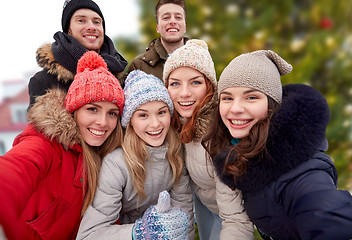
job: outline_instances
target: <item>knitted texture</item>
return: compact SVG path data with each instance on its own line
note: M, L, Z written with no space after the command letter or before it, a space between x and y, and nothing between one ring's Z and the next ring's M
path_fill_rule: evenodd
M192 39L187 41L185 45L181 47L176 50L170 55L165 63L164 67L163 78L165 85L167 81L171 72L176 69L180 67L190 67L197 70L202 73L212 82L215 87L217 83L214 63L210 54L208 50L208 47L205 41L196 39Z
M79 59L77 67L77 73L68 91L65 102L65 105L68 111L72 112L77 109L86 104L93 102L109 101L115 103L118 107L121 113L123 112L124 100L124 93L117 79L108 71L107 66L102 57L94 51L88 51Z
M124 90L125 94L125 103L124 110L122 115L121 122L122 127L126 128L135 110L140 106L148 102L155 101L161 101L165 103L168 107L171 115L173 114L174 108L172 101L166 88L160 79L151 74L147 74L140 70L135 70L130 72L125 81L125 86Z
M170 239L175 240L182 240L187 239L187 231L189 219L188 214L183 210L179 208L175 208L171 207L170 200L170 194L166 191L164 191L159 194L158 204L147 209L142 218L137 220L134 227L134 231L136 239L157 240L166 240Z
M70 21L74 13L75 12L80 9L89 9L95 12L102 18L103 22L103 28L105 33L105 23L103 15L99 7L94 1L90 0L66 0L64 3L61 23L62 21L62 28L63 32L68 33L69 25L70 25Z
M260 91L273 98L276 102L281 103L282 101L282 86L280 76L290 73L292 70L292 65L289 64L277 54L270 50L259 50L252 52L243 54L233 59L223 71L220 76L218 84L218 96L225 89L231 87L249 87Z

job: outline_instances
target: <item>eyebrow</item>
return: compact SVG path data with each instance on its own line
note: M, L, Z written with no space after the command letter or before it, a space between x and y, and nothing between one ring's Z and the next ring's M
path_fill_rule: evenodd
M243 94L248 94L254 92L261 92L261 91L254 89L251 89L244 91ZM233 94L227 91L223 91L219 94L221 95L224 94L231 95Z
M201 75L199 75L194 77L193 77L189 79L187 79L187 81L191 81L196 79L201 78L205 80L205 76ZM170 77L169 80L180 81L181 81L181 79Z
M85 15L73 15L72 17L78 18L81 17L88 17Z
M148 110L143 109L139 108L138 110L137 108L135 112L139 111L148 112ZM163 106L157 110L159 111L165 108L168 108L168 106Z
M244 91L244 94L246 94L254 92L261 92L258 90L254 89L251 89Z
M184 14L180 12L176 11L170 11L166 12L160 15L161 17L167 15L179 15L184 16Z
M78 18L88 18L88 16L86 15L74 15L71 17ZM102 18L98 16L92 18L94 19L98 19L102 21Z
M98 104L93 103L89 103L86 105L91 105L96 107L99 108L103 108ZM111 108L110 111L119 111L119 108Z

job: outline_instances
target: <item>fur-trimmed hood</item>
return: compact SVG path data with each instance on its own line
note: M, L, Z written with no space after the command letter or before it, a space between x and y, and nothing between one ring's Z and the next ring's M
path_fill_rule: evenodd
M49 72L48 73L55 75L59 81L66 83L73 81L75 74L64 67L56 61L51 50L52 44L45 44L37 49L36 53L36 57L38 65L44 69L45 69Z
M330 113L328 105L325 98L317 91L311 87L301 84L291 84L283 87L283 101L281 106L271 120L267 145L267 149L270 157L261 159L255 158L249 160L248 165L247 172L239 178L237 184L234 183L232 176L223 173L223 168L228 151L221 153L214 157L213 161L220 178L224 183L233 188L238 188L244 191L248 191L257 190L271 183L284 174L294 169L300 164L309 160L318 152L327 151L326 128L330 119Z
M59 89L50 89L45 95L38 97L36 102L33 106L28 112L27 116L29 123L35 127L37 131L42 133L50 139L52 140L54 139L60 143L67 149L75 144L79 143L79 132L75 121L72 114L67 111L64 105L65 101L66 94L63 90Z

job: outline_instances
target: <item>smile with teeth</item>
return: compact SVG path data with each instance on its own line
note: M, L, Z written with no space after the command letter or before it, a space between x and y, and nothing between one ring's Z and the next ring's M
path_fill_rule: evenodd
M235 125L244 125L248 123L249 122L251 121L247 120L230 120L231 123Z
M189 106L194 104L196 102L194 101L190 101L186 102L180 102L178 103L182 106Z
M90 129L88 129L90 132L96 135L101 136L105 134L105 131L101 131Z
M169 29L168 32L178 32L178 30L176 29Z
M157 135L161 133L162 131L162 129L158 131L148 132L147 133L147 134L152 135Z
M85 38L92 39L96 39L98 37L94 36L85 36Z

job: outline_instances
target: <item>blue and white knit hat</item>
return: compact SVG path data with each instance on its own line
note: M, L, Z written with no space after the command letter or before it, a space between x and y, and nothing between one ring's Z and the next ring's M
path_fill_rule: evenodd
M171 116L174 111L174 107L168 91L161 80L153 75L144 72L140 70L135 70L130 72L126 79L125 84L124 90L125 96L125 104L121 120L121 124L123 128L126 128L130 120L132 115L139 106L148 102L153 101L161 101L168 105Z

